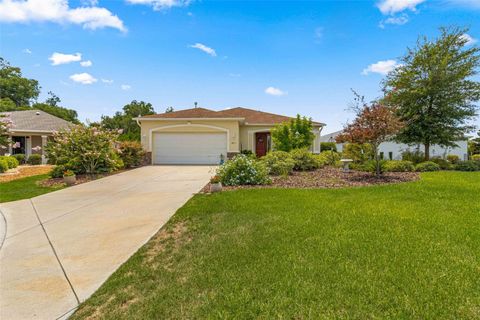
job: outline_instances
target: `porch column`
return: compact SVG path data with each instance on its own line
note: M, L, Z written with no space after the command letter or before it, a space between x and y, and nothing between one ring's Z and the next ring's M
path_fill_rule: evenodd
M9 144L8 142L8 152L11 156L13 154L12 143L12 136L10 135L9 134L8 138L10 142Z
M47 143L47 136L43 135L41 137L41 148L42 160L42 164L46 164L47 162L47 160L45 156L45 151L44 149Z

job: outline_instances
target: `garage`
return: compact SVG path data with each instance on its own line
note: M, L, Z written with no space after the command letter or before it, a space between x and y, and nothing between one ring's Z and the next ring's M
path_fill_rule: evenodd
M221 154L226 158L227 152L227 134L224 132L202 132L168 133L153 133L153 164L219 164Z

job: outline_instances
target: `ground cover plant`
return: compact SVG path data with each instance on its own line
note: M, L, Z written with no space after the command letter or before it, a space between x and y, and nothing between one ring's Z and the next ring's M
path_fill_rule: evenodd
M222 318L345 319L477 319L480 302L480 256L480 235L477 227L480 222L480 173L446 171L423 173L420 181L394 185L341 189L307 190L278 189L244 190L206 195L197 195L178 211L165 227L131 258L89 299L81 305L71 319L156 319L160 318L189 319Z

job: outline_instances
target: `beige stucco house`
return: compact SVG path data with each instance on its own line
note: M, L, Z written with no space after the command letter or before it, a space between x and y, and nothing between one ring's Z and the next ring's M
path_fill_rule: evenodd
M48 139L53 135L53 132L68 128L72 123L47 113L40 110L27 110L23 111L19 111L3 112L2 114L7 116L12 122L12 126L7 133L13 143L5 149L0 149L0 155L9 154L25 154L27 158L32 154L44 154L44 147L47 143Z
M152 164L218 164L222 157L226 158L245 150L250 150L258 156L264 156L272 147L270 132L275 125L283 122L290 121L290 117L239 107L218 111L201 108L194 108L167 113L144 116L135 118L141 128L141 143L151 158ZM325 124L313 121L313 131L316 137L311 147L312 152L316 153L320 152L320 133Z

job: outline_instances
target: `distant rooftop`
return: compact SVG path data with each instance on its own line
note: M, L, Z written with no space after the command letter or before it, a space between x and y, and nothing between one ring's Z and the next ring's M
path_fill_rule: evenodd
M27 110L23 111L0 112L4 115L7 114L13 123L13 127L9 130L13 132L19 131L22 132L34 131L49 132L58 131L67 128L73 124L60 118L40 110Z

